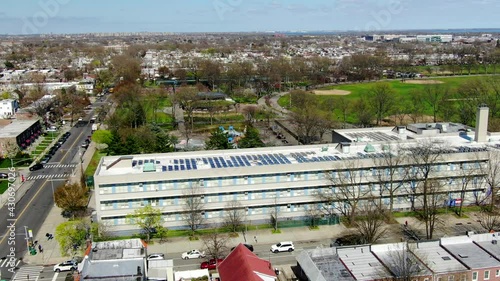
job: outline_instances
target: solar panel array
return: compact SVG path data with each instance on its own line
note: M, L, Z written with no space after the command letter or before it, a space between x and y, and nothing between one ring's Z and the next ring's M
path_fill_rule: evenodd
M357 138L364 139L369 139L375 141L395 141L400 140L397 136L393 136L385 133L379 132L361 132L359 133L347 133L345 134L354 139L359 139Z
M152 163L161 166L163 172L174 171L183 171L196 170L203 166L215 169L220 168L247 167L254 166L266 166L292 164L291 159L293 159L298 163L309 163L335 161L350 159L382 158L386 156L386 153L374 152L366 153L358 152L357 154L343 155L340 157L336 155L320 155L313 151L306 151L304 152L292 152L287 155L281 153L277 153L242 155L236 155L227 157L217 156L167 160L168 164L162 161L151 159L138 159L132 161L132 167L141 166L148 163ZM445 153L474 152L486 151L486 148L478 147L468 147L462 146L452 149L448 149L440 152Z
M488 150L484 147L466 147L462 146L458 148L458 152L477 152L486 151Z
M299 163L308 163L317 162L334 161L341 160L341 158L337 156L317 156L315 152L297 152L289 154Z

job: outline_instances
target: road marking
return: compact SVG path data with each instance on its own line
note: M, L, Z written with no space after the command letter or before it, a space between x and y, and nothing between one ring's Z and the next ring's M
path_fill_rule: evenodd
M52 280L52 281L56 281L57 278L59 274L59 272L56 272L53 277Z
M20 212L16 219L19 220L26 211L27 210L32 207L32 202L37 198L38 194L44 190L44 187L48 182L49 181L45 181L39 189L34 195L31 199L26 205L24 209ZM84 132L83 130L74 141L71 146L72 148L73 146L81 136ZM7 236L8 232L7 230L5 233L5 234L1 240L0 238L0 245L3 243ZM62 163L65 158L66 158L69 151L68 150L61 160Z
M5 258L7 259L1 260L0 261L2 261L2 264L1 262L0 267L11 267L9 262L9 258ZM15 267L17 267L21 261L22 260L17 259L17 261L15 265Z
M12 280L13 281L34 281L38 280L40 274L43 269L43 266L24 266L26 267L21 267L14 276Z
M30 176L26 178L26 181L36 180L43 179L52 179L56 178L61 179L65 179L71 176L71 174L69 173L64 173L62 174L54 174L44 175Z

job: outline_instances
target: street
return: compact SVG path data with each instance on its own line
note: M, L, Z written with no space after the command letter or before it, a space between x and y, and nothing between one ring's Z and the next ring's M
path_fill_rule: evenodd
M17 203L14 212L15 220L10 216L6 205L0 209L0 267L2 279L9 280L12 276L11 270L16 264L19 268L22 264L21 258L25 255L27 248L27 240L26 234L30 229L34 236L40 228L47 216L51 206L54 204L53 191L73 175L75 170L80 168L81 157L80 153L84 151L80 147L81 143L91 134L91 124L88 122L94 113L95 106L99 106L103 103L94 103L94 109L87 113L83 121L85 126L75 126L70 129L71 135L68 139L58 150L51 160L51 162L46 164L44 168L37 171L30 172L26 169L22 171L26 179L24 184L31 185L24 196ZM15 238L9 239L9 235L13 237L15 232ZM11 227L11 223L15 223L15 227Z

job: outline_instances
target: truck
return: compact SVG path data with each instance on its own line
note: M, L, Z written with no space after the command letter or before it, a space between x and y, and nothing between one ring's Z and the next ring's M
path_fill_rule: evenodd
M95 123L93 124L92 125L92 133L96 131L98 129L98 125Z

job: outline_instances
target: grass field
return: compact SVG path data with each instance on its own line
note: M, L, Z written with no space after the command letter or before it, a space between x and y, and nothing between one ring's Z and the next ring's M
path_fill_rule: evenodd
M8 188L8 180L1 180L0 183L0 194L3 194Z
M375 84L381 82L369 82L365 83L359 83L325 87L317 90L341 90L351 92L347 95L317 95L317 97L320 102L324 102L328 99L334 99L344 98L351 101L355 101L363 97ZM391 80L386 82L389 83L394 91L399 95L409 99L412 91L418 90L422 90L428 85L424 84L403 83L399 80ZM451 88L452 93L463 83L480 78L477 76L473 76L469 77L449 77L431 78L434 80L444 82L440 85L445 85ZM285 108L289 108L290 104L290 95L284 95L278 101L279 105ZM354 122L354 117L351 113L348 118L348 122ZM427 107L425 114L431 115L431 109ZM334 110L334 114L337 116L342 116L338 110Z

